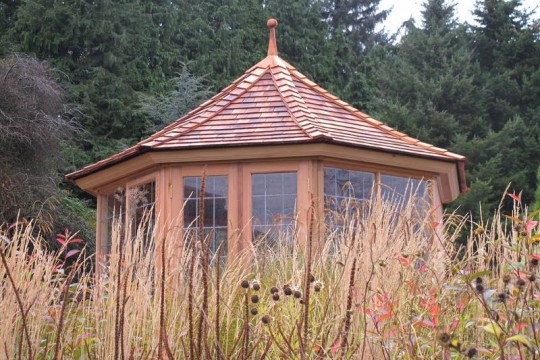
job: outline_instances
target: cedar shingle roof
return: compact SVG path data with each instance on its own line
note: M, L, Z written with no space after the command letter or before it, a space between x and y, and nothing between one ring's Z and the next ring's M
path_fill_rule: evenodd
M284 144L319 142L335 143L362 148L456 162L463 182L463 170L464 157L419 141L389 127L352 107L320 87L278 56L275 35L276 21L271 19L268 23L270 34L268 56L250 69L243 75L208 101L157 133L120 153L68 175L67 178L74 180L146 151L189 149L215 147Z

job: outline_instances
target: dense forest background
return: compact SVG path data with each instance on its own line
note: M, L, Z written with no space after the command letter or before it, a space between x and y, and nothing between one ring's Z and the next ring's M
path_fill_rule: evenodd
M540 208L540 24L518 0L478 0L474 12L476 25L458 23L451 0L426 0L421 23L405 22L401 37L379 30L389 11L379 7L380 0L120 0L0 0L0 222L13 222L19 217L37 218L44 230L53 233L67 227L92 240L94 215L92 199L63 181L63 175L123 149L174 120L228 84L265 56L267 40L266 20L271 16L279 19L278 44L280 55L322 86L358 108L412 136L467 156L468 191L450 206L462 213L489 218L509 182L513 191L523 193L524 202Z

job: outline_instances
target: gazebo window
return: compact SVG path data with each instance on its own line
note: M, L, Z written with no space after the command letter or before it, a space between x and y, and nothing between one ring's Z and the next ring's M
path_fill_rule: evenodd
M292 228L294 223L297 194L297 172L284 172L282 173L256 174L252 174L252 206L253 228L253 238L256 239L266 236L273 240L277 240L278 233L285 233Z
M389 201L397 204L399 209L404 209L411 200L413 200L415 205L414 209L419 219L423 219L429 210L431 203L430 194L428 190L429 181L421 179L381 174L380 180L381 186L381 196L384 201Z
M345 169L329 167L324 167L324 190L325 208L332 211L340 212L352 206L362 205L365 201L371 198L373 186L375 179L374 173Z
M210 236L210 248L212 253L216 253L219 247L222 247L222 255L227 253L228 201L228 180L227 176L207 176L204 193L204 218L205 236ZM198 236L199 218L199 204L202 181L202 177L184 177L183 185L184 189L184 227L193 240Z
M131 228L132 237L135 238L138 232L142 231L143 246L146 247L150 238L153 234L155 223L155 186L155 182L154 181L136 186L129 189L129 200Z
M113 231L119 231L122 233L124 230L124 223L126 211L126 201L125 188L121 187L106 196L107 204L105 223L105 229L106 233L101 244L101 250L102 254L109 254L111 251Z

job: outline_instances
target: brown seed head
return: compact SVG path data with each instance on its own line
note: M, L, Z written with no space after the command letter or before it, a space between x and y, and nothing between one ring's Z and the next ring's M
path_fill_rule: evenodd
M309 276L309 282L311 283L315 282L315 278L313 274L310 273Z
M272 299L275 301L279 301L280 297L278 293L274 293L273 295L272 293Z
M258 295L253 295L251 298L252 303L257 303L259 302L259 298Z
M301 298L302 294L300 291L296 290L293 293L294 297L298 299Z
M440 333L438 337L439 342L445 346L449 345L451 340L451 337L449 333L443 332L444 333Z
M257 291L260 290L260 283L256 282L253 282L252 286L253 290Z
M508 274L504 274L502 278L502 280L504 284L508 284L511 280L511 276Z
M256 308L252 308L251 310L251 314L254 316L258 314L258 309Z
M466 349L463 353L464 356L470 358L474 357L477 353L477 352L476 348L472 347Z
M269 315L264 315L261 320L263 324L269 324L271 321L271 319Z
M279 292L278 288L274 286L274 287L271 288L270 291L271 294L274 294Z
M285 295L290 296L288 295L292 295L293 292L291 288L289 287L285 287L283 290Z
M526 284L526 283L523 279L519 278L516 282L516 285L520 290L524 288Z
M241 285L241 287L245 289L249 288L249 284L250 285L248 280L242 280Z
M483 293L484 291L484 286L482 284L478 283L477 283L475 287L475 290L479 293Z

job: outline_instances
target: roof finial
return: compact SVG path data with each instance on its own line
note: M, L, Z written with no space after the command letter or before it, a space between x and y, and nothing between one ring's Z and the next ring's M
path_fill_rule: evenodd
M275 29L278 25L277 19L271 18L267 21L267 26L269 27L270 31L269 41L268 52L268 56L273 56L278 55L277 45L276 40Z

